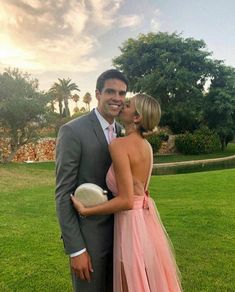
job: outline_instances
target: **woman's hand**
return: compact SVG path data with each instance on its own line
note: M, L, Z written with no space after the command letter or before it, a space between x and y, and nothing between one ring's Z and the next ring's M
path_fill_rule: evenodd
M75 196L71 195L70 196L73 203L73 205L78 212L81 216L86 216L85 212L86 210L86 208Z

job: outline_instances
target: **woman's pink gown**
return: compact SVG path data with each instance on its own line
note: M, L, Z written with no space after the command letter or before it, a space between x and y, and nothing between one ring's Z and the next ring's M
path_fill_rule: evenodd
M115 214L114 225L114 292L175 292L182 291L180 282L178 269L173 255L171 249L171 245L153 200L151 199L147 190L151 174L151 170L143 194L134 195L134 205L132 210L122 211ZM106 178L108 187L112 191L114 195L118 195L118 191L113 168L111 165ZM151 169L152 171L152 162Z

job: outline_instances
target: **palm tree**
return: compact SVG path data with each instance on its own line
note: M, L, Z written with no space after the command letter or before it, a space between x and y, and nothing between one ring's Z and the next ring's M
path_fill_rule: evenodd
M48 92L51 97L51 101L49 102L54 103L54 101L57 101L59 105L59 110L60 116L62 116L63 110L63 99L62 95L58 93L58 90L54 83L54 85L49 89L49 91Z
M86 111L85 107L81 107L80 110L80 112L85 113Z
M91 94L88 92L87 91L83 98L83 101L86 105L86 110L90 111L90 103L92 99Z
M80 98L78 94L74 94L72 97L72 98L76 104L76 108L77 106L77 102L78 102Z
M59 82L55 82L53 86L51 87L50 91L52 91L57 96L56 99L57 99L59 103L60 112L61 116L63 114L62 103L63 101L64 103L64 110L65 116L70 116L70 113L68 104L68 100L71 98L72 98L71 92L75 90L78 91L80 91L78 87L75 83L71 82L71 80L70 78L66 79L63 78L63 79L58 78Z
M75 109L74 107L74 112L78 112L79 110L78 106L77 106L77 102L78 102L80 98L78 94L74 94L72 97L73 100L76 104Z
M75 108L74 106L73 113L75 114L79 112L79 108L76 106Z

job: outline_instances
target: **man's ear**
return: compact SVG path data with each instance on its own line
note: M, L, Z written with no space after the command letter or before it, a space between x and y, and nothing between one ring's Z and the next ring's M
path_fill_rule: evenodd
M100 96L101 94L99 90L97 89L96 88L95 93L96 98L99 102L100 99Z

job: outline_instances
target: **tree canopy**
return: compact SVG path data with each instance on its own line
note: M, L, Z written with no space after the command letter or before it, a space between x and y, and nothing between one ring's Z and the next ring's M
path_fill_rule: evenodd
M235 131L235 69L231 67L226 66L220 62L216 62L216 65L214 77L211 81L211 84L209 92L206 95L205 101L203 109L204 121L210 128L215 130L219 136L221 141L222 149L224 149L228 142L232 141Z
M7 137L10 141L11 154L6 160L11 160L19 147L31 141L35 136L35 131L43 122L46 109L46 105L48 101L48 97L43 93L38 91L38 80L31 78L30 74L21 72L17 69L6 69L0 76L0 127L6 128Z
M192 38L188 38L184 39L181 35L175 33L171 34L159 32L158 34L150 33L146 35L142 34L136 39L128 39L120 49L122 54L113 60L114 64L129 77L130 89L134 91L145 90L151 90L152 93L158 94L162 102L168 103L173 98L180 98L184 92L185 86L189 90L194 86L200 89L205 83L206 77L210 75L211 61L208 57L212 54L206 50L206 45L203 40L196 40ZM147 88L152 78L155 82L155 87Z
M194 131L202 124L209 124L212 129L214 121L209 122L209 117L213 113L209 113L210 103L216 98L221 100L221 107L227 103L226 109L230 108L229 118L227 118L226 128L231 127L232 120L234 116L233 100L234 98L234 68L230 68L224 65L222 61L217 61L212 58L212 52L209 52L204 41L191 38L183 38L181 34L175 33L171 34L161 32L157 33L142 34L136 39L131 38L124 42L120 48L121 54L112 60L115 67L124 73L129 80L130 87L130 91L135 92L144 92L151 95L160 101L162 113L161 125L166 125L170 127L174 133L182 133L186 131ZM205 105L208 109L205 114ZM227 109L224 114L228 115Z
M90 93L88 92L86 92L83 98L83 101L86 105L86 110L89 111L90 111L90 105L92 98Z

